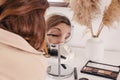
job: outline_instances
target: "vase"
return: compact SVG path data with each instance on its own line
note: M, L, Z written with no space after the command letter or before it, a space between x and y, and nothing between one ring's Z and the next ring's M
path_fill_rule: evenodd
M104 44L102 40L99 38L97 37L93 38L95 37L92 38L87 40L86 45L86 52L89 60L100 62L103 62L104 54Z

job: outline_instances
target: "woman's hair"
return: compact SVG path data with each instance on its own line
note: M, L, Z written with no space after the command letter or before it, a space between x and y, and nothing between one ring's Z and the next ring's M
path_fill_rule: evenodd
M0 6L0 27L4 29L17 34L21 36L30 43L30 45L34 47L34 48L38 50L39 49L42 47L44 41L45 35L46 26L45 23L44 14L46 10L49 6L48 1L46 0L7 0L1 5Z
M47 29L48 30L55 26L56 26L61 23L65 23L65 24L70 26L71 28L71 23L69 19L65 16L57 14L53 14L53 15L49 17L46 21Z

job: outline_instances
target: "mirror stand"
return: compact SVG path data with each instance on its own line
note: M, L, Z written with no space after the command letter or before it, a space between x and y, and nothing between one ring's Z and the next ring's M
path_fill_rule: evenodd
M73 73L73 68L68 65L64 64L61 64L61 57L59 56L61 56L60 52L61 54L60 47L61 46L59 43L58 48L58 64L54 64L50 66L49 65L47 72L50 77L58 79L62 79L70 77Z

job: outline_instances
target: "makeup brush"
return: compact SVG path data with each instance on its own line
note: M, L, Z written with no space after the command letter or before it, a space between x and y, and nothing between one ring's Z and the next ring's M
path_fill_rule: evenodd
M58 50L54 49L48 49L48 53L52 56L56 56L57 58L58 54ZM62 55L61 56L62 59L66 59L66 57Z
M51 57L50 56L48 52L48 49L46 41L46 40L45 38L43 46L44 48L45 54L46 52L45 57L49 58L47 57Z

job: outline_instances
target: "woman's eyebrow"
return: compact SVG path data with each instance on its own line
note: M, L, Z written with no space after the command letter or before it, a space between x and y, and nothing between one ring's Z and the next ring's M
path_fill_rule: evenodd
M56 29L61 32L61 29L59 28L54 28L52 29Z

